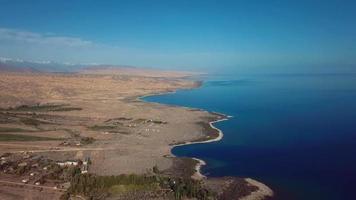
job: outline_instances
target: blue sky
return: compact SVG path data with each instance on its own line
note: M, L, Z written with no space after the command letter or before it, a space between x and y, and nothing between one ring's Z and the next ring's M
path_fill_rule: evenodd
M136 1L112 0L101 1L79 0L68 1L50 0L0 0L0 56L33 60L49 60L61 62L104 63L182 69L218 69L222 68L248 70L288 70L300 68L306 71L321 70L331 71L337 69L353 69L356 63L356 5L355 1L302 0L296 1L283 0L279 1L238 1L182 0L176 1L158 0Z

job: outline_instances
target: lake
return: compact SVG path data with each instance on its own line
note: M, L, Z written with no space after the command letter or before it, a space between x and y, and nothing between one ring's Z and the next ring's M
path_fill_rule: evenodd
M275 191L277 199L354 199L353 189L356 184L356 74L280 74L246 75L223 74L219 75L203 77L204 83L200 88L189 90L181 90L175 93L147 97L143 100L154 102L192 107L218 112L233 116L231 119L214 124L225 134L221 141L207 144L196 144L173 148L173 153L178 156L196 157L205 160L208 164L202 168L203 174L213 177L220 176L231 176L250 177L265 183Z

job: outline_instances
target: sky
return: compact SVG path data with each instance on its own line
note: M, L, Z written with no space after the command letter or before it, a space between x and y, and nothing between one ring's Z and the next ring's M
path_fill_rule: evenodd
M61 62L114 64L187 70L228 69L247 71L266 71L271 70L282 71L318 71L356 70L356 1L348 0L280 0L219 1L205 0L150 0L142 1L108 0L104 1L78 0L0 0L0 57L18 58L28 60L47 60Z

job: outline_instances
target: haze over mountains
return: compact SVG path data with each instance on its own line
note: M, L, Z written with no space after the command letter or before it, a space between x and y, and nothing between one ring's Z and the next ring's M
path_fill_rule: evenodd
M51 61L33 61L18 59L14 59L10 58L0 57L0 71L24 72L76 72L80 71L84 69L111 68L135 68L137 67L122 65L111 65L92 63L63 63Z
M32 72L69 72L84 66L85 65L75 64L60 63L49 61L28 61L19 59L15 59L0 57L0 70L3 71L11 71Z
M94 63L84 64L62 63L50 61L28 61L20 59L15 59L0 57L0 71L7 72L13 72L36 73L47 73L51 72L68 73L92 74L111 75L123 75L149 77L164 77L179 78L188 76L202 74L197 72L178 71L166 70L160 70L153 68L144 68L132 66L122 65L118 65L100 64Z

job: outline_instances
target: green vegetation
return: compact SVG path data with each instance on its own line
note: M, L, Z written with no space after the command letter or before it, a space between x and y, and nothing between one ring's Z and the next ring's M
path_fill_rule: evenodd
M106 176L98 176L91 174L76 174L71 181L71 185L67 192L73 195L83 195L91 199L103 199L109 195L115 195L128 193L133 194L144 191L154 193L160 190L168 191L176 199L181 199L185 197L194 198L201 200L207 199L213 195L212 193L202 187L201 182L189 178L187 179L180 178L174 179L162 176L138 175L130 174L132 175ZM69 194L64 194L63 200Z
M60 140L56 138L45 137L33 136L28 135L12 134L7 134L1 133L0 136L0 141L41 141L56 140Z
M17 121L11 116L10 116L6 113L4 113L0 112L0 124L8 123L12 123ZM0 110L1 112L1 108Z
M156 165L152 168L153 172L153 173L157 174L161 173L160 172L157 165Z
M131 122L139 124L142 123L149 123L162 124L166 124L169 122L158 120L147 119L139 118L140 119L136 119Z
M60 200L66 200L70 199L70 195L69 192L65 192L62 196L61 194Z
M81 171L79 167L74 166L72 167L68 167L63 170L65 175L64 179L67 180L71 180L77 175L81 174Z
M104 125L95 125L88 128L94 131L109 131L107 132L115 130L117 128L116 126Z
M172 158L173 162L173 163L172 167L163 171L164 174L169 175L174 177L178 177L189 178L196 172L195 167L198 163L198 161L191 158L185 157L180 157L178 158Z
M110 188L109 191L110 194L118 195L119 194L131 193L139 191L154 191L159 189L159 186L156 184L150 184L138 185L132 184L129 184L125 185L115 185Z
M61 129L57 129L59 130L62 130L68 132L66 133L70 134L71 137L75 138L79 138L80 136L80 134L74 130L69 129L65 128Z
M60 107L62 108L58 108L50 110L51 111L63 112L70 111L77 111L82 110L82 108L76 107Z
M105 123L113 121L128 121L132 120L132 118L120 117L118 118L114 118L106 120Z
M25 172L29 171L31 167L29 166L19 166L19 167L15 169L14 173L18 175L23 175Z
M33 132L33 130L28 130L20 128L3 127L0 127L0 133L5 132Z
M184 179L180 178L180 179L173 181L176 183L174 184L173 185L171 181L170 183L172 191L173 189L175 199L182 199L183 197L194 198L201 200L209 199L209 197L214 195L210 192L210 191L202 187L201 183L197 181L190 178L186 179Z
M138 124L147 122L147 120L146 119L138 118L140 119L136 119L131 122L136 123Z
M48 167L48 172L45 176L46 179L57 180L68 181L72 181L74 177L80 175L81 173L79 166L72 166L62 167L55 163L51 163Z
M112 133L119 133L124 134L126 135L130 133L117 126L109 125L95 125L87 128L91 129L89 130L98 131L102 131Z
M38 126L42 123L44 122L41 121L36 119L30 118L21 118L20 120L23 124L33 126Z
M239 199L245 196L247 196L258 189L258 187L253 185L250 185L245 179L241 178L234 178L228 186L229 187L225 187L223 192L219 197L219 199L231 199L231 197L233 197L237 199Z
M151 121L156 124L166 124L169 122L164 121L156 120Z
M96 140L92 137L84 137L82 138L81 138L80 142L82 142L80 143L84 145L91 144Z
M133 119L132 118L120 117L118 118L114 118L117 120L125 121L129 121Z

